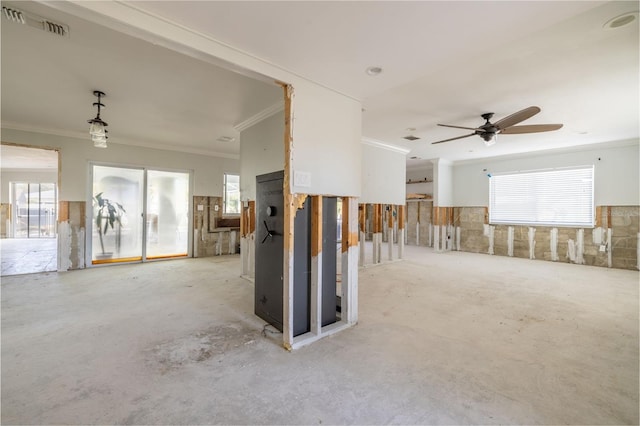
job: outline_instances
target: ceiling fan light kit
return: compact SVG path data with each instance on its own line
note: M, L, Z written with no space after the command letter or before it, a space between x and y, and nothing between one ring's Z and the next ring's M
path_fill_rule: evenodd
M561 124L544 124L515 126L519 123L542 111L536 106L531 106L508 116L494 123L489 122L495 113L487 113L480 115L486 122L482 125L475 128L443 124L438 124L438 126L455 128L460 129L471 130L474 132L461 136L433 142L431 144L438 144L477 135L481 137L485 142L485 146L492 146L497 140L497 134L517 134L534 133L552 131L560 129L563 125Z

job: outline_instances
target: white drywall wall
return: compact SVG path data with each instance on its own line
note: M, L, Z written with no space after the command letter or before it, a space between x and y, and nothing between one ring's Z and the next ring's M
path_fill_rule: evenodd
M390 149L366 142L362 143L362 191L359 203L377 203L403 205L406 199L405 184L406 162L406 152Z
M428 180L431 182L409 183L406 184L406 193L409 194L413 193L418 194L427 194L433 196L434 192L433 181L433 167L429 166L428 168L407 169L406 174L406 182L410 180L414 182Z
M240 132L240 188L242 200L256 200L256 176L285 169L284 168L285 157L284 150L284 110L269 117Z
M85 201L88 193L88 174L90 161L115 165L137 166L173 170L193 170L193 181L194 195L207 196L223 196L223 173L239 173L239 161L206 156L110 143L107 149L95 148L87 136L87 140L46 134L2 128L2 141L38 147L59 148L61 163L59 189L59 199L65 201Z
M603 144L596 146L581 147L574 150L541 154L531 154L526 157L496 158L455 164L453 175L455 206L489 206L489 179L486 174L491 173L587 165L594 164L595 187L594 192L595 205L608 205L619 206L640 204L639 140L625 141L618 144Z
M282 82L292 85L294 89L292 104L293 119L291 123L293 142L290 176L293 192L312 194L359 196L361 188L361 102L315 83L233 47L180 26L140 11L125 2L58 2L51 6L91 21L164 46L205 61L263 79ZM303 185L296 185L295 172L302 173Z
M454 206L453 201L453 166L451 162L443 159L433 160L434 165L433 169L434 183L433 206L448 207Z
M291 164L292 192L323 195L350 196L361 196L362 155L361 134L361 103L316 85L305 83L294 86L294 96L292 104L294 115L292 126L293 130L292 162ZM300 185L295 173L305 174L309 179L309 185Z
M53 183L57 184L58 178L57 170L20 170L18 169L8 170L2 169L0 180L2 186L0 191L1 193L1 203L10 203L10 183L13 182L42 183Z

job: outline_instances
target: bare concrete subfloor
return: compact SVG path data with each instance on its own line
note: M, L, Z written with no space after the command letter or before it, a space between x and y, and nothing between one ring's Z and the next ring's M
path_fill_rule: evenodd
M3 276L32 273L44 272L57 270L57 238L29 238L15 239L11 238L5 239L0 239L1 275Z
M289 354L280 347L280 334L261 336L263 322L253 315L253 285L237 277L240 269L238 256L191 259L2 278L2 424L321 424L638 424L638 373L638 272L455 252L436 254L426 248L406 247L407 260L360 269L360 322L356 327Z

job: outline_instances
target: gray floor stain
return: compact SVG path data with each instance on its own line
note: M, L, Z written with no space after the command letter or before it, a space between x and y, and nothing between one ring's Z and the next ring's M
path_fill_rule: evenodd
M161 343L148 350L147 360L150 365L159 369L162 374L175 370L186 364L202 362L218 355L222 355L236 348L254 343L259 337L260 331L244 327L240 324L224 324L193 333L187 336Z

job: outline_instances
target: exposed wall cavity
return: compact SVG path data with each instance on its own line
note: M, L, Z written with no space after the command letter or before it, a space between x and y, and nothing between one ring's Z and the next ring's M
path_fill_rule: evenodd
M558 261L597 266L637 270L640 262L638 239L640 210L640 206L597 206L596 211L596 223L594 228L542 227L494 225L493 254L515 257L553 261ZM490 248L489 234L484 231L486 207L457 207L455 210L461 235L459 250L480 253L488 253Z
M204 257L217 256L225 254L236 254L239 250L239 244L237 236L240 231L240 217L224 218L222 212L223 208L222 203L222 197L198 196L193 197L194 206L193 211L194 216L193 220L194 226L193 257Z
M86 203L83 201L59 201L58 244L58 272L85 268L85 247L86 243L85 232L86 220L85 216L86 210Z

